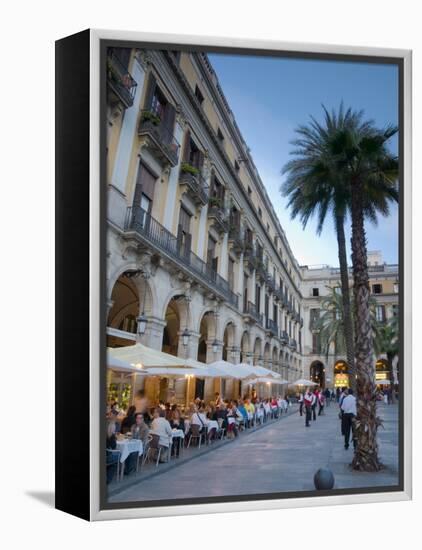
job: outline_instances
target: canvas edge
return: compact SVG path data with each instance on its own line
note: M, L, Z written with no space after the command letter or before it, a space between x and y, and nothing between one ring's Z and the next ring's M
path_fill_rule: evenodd
M411 106L412 92L412 50L308 43L297 43L277 41L140 32L97 29L90 29L91 36L90 61L90 276L90 325L91 329L90 348L90 496L91 521L215 513L319 506L411 500L412 496L412 422L411 359L412 331L411 218L411 162L412 110ZM151 508L128 508L109 510L100 510L99 465L98 461L100 440L99 420L100 400L99 392L100 382L99 362L100 290L98 283L100 276L100 222L98 206L100 202L100 109L99 90L100 76L99 72L100 44L101 39L212 46L247 48L262 50L279 50L284 51L376 56L403 59L404 117L404 180L406 184L404 191L403 229L404 233L404 330L404 353L403 362L406 366L404 397L404 490L396 492L314 497L241 502L162 506Z

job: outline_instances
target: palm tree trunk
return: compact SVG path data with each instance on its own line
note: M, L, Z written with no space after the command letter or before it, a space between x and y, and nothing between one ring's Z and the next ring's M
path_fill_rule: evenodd
M387 354L387 360L389 364L390 372L390 379L391 399L393 404L397 403L396 402L395 389L395 381L393 368L393 364L394 354L388 353Z
M344 216L338 214L335 219L338 248L338 252L340 271L343 309L343 320L347 362L349 371L349 383L354 392L356 389L355 363L354 354L353 328L351 312L349 280L345 235L344 228Z
M362 183L356 179L351 185L352 253L355 309L355 354L357 378L357 416L355 426L355 436L357 440L357 445L352 463L353 469L365 471L378 471L382 467L378 458L377 430L379 423L376 412L376 400L375 369L373 361L373 348L369 301L370 293L367 260L366 238L364 224L363 197Z

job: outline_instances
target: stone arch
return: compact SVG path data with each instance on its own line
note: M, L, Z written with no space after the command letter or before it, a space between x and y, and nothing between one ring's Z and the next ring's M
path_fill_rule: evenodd
M261 337L257 336L255 339L253 353L253 364L258 364L263 360L262 341Z
M325 369L324 365L321 361L317 360L316 360L311 363L310 368L310 378L313 382L317 383L320 387L324 388L325 386Z
M212 349L212 343L216 338L216 321L214 311L209 309L202 314L198 332L199 334L197 358L200 361L207 363L212 362L217 359Z
M268 365L271 361L271 348L269 342L266 342L264 348L264 362L265 366L269 366Z
M151 315L153 311L153 292L149 280L145 280L141 275L132 275L132 271L124 271L116 281L111 292L111 303L107 318L107 326L130 332L136 332L136 319L142 311L146 315Z
M223 348L222 351L222 358L227 361L231 361L231 358L229 357L230 351L236 347L236 325L232 320L228 320L225 324L221 340Z
M240 343L241 357L241 362L248 362L250 358L251 349L250 348L250 333L246 330L244 330L242 335Z

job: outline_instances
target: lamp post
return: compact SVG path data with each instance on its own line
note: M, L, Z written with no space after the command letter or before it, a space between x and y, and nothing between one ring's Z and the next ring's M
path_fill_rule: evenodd
M143 311L140 316L137 319L137 328L138 334L142 336L145 334L148 321L147 317L145 315Z

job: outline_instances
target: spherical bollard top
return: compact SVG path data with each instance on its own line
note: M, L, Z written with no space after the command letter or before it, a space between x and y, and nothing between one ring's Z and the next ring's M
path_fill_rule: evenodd
M314 475L314 485L317 490L329 490L333 488L335 481L333 473L328 469L324 468L320 468Z

